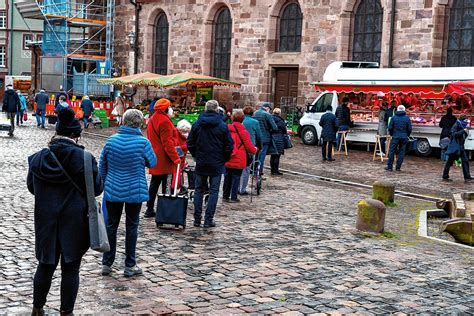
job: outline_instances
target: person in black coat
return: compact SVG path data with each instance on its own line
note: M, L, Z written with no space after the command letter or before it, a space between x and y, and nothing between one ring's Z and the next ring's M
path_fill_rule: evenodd
M273 119L278 129L278 130L271 133L272 143L268 148L267 155L271 155L270 163L271 167L271 175L284 175L279 170L280 157L284 154L284 148L285 142L284 138L287 133L287 127L285 122L281 116L281 109L276 107L273 111Z
M336 116L332 112L332 106L329 106L325 114L321 118L319 124L322 128L321 137L323 139L322 148L322 157L323 161L334 161L332 154L333 144L336 140L338 128Z
M444 138L449 138L451 135L451 130L454 124L456 123L457 119L453 114L453 109L448 107L446 115L442 116L442 117L439 123L439 127L443 129L442 130L440 136L440 140Z
M13 86L12 85L8 85L3 98L3 102L2 111L7 113L7 116L10 121L9 137L13 136L15 125L14 127L14 122L17 111L21 108L20 99L17 93L13 90Z
M470 183L472 179L469 168L469 161L467 153L465 149L465 141L469 134L468 124L466 115L462 115L455 123L452 127L450 132L451 136L451 142L455 143L459 150L457 154L449 152L449 146L447 152L449 156L444 168L442 177L444 181L448 182L452 182L449 176L449 171L455 160L461 158L462 169L465 182Z
M84 170L84 147L76 144L81 134L81 126L74 113L71 109L66 109L59 112L56 128L56 134L52 139L48 147L41 150L28 158L29 168L27 179L28 190L35 196L35 247L36 257L39 262L34 278L33 301L33 315L44 315L43 309L50 288L52 278L58 264L61 260L62 279L61 284L61 314L72 314L79 287L79 270L82 258L90 246L89 234L88 211ZM103 185L96 161L93 157L93 167L94 189L96 197L103 192Z
M344 97L342 101L342 104L337 107L335 115L337 119L338 129L340 131L348 131L352 123L351 120L351 113L349 107L348 108L349 99L348 97ZM337 136L337 146L339 147L340 142L342 137L340 133Z
M196 159L195 175L196 173L194 203L194 227L200 227L202 214L203 195L209 180L209 187L210 193L205 215L204 226L206 228L215 227L214 216L218 199L220 184L222 175L225 169L224 164L230 160L233 151L234 143L229 130L218 111L219 105L216 100L211 100L206 103L205 110L194 124L188 137L187 142L188 149L191 154Z

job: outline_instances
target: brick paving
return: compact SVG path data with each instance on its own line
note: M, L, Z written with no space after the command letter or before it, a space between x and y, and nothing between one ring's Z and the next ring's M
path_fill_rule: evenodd
M100 255L89 251L83 259L80 291L76 306L76 313L167 314L171 313L224 314L258 313L263 314L361 313L365 314L410 313L474 313L474 296L472 291L473 267L473 251L416 237L416 215L420 208L429 208L431 204L404 199L397 200L398 207L388 209L386 229L394 234L394 238L379 237L375 238L357 233L354 229L356 216L356 202L369 194L365 191L289 176L270 178L264 183L264 194L251 203L246 197L240 205L218 204L217 222L220 227L210 230L189 227L184 231L157 230L152 220L141 220L137 252L139 265L144 269L144 276L128 280L122 276L124 255L124 225L119 229L118 255L111 278L100 276ZM32 299L32 279L35 267L33 225L33 198L26 189L27 156L44 146L53 134L52 129L40 130L30 127L18 128L16 138L10 139L0 134L0 183L2 188L0 218L0 314L29 312ZM319 148L298 146L284 157L285 165L303 171L329 172L319 163ZM356 170L363 170L364 165L372 166L363 176L368 182L383 174L381 164L358 161ZM55 278L47 305L48 311L55 312L59 306L59 280ZM97 156L105 140L85 135L81 142ZM347 169L355 164L349 160L332 164L333 168ZM403 172L390 177L400 176L400 183L409 183L410 173ZM351 152L350 160L365 153ZM412 187L423 189L422 184L416 183ZM350 169L344 174L358 174Z

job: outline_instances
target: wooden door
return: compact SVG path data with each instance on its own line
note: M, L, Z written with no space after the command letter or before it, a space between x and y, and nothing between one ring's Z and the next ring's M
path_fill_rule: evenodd
M281 98L284 97L290 97L288 96L297 97L298 95L298 68L275 68L275 76L276 80L275 87L274 103L276 107L280 107Z

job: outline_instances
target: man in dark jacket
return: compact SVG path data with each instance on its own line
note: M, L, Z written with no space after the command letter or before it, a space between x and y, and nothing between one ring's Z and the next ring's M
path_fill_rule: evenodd
M457 119L453 114L453 110L451 107L447 109L447 111L446 115L442 116L442 117L439 123L439 127L443 129L442 130L440 136L440 140L444 138L449 138L451 135L451 130L455 123L456 123Z
M12 137L14 132L14 126L15 128L14 122L17 111L21 108L20 101L18 94L14 91L12 86L8 85L4 95L3 102L2 111L7 113L7 117L10 121L10 129L8 134L11 138Z
M60 97L62 96L64 97L64 101L66 101L68 96L67 95L62 86L60 86L60 90L56 96L55 101L55 108L57 108L60 103Z
M83 111L84 115L83 114L84 128L88 128L89 123L89 119L92 114L93 114L94 110L93 102L91 101L87 95L83 96L80 106Z
M457 160L460 156L462 164L462 169L465 182L468 183L472 181L471 175L470 174L468 158L464 145L465 145L465 141L469 133L469 129L467 128L467 124L468 124L466 115L462 115L459 120L458 119L452 127L450 134L452 139L451 142L455 142L458 147L459 145L459 150L458 154L450 153L448 148L448 159L445 165L443 173L443 181L452 182L452 181L449 177L450 168L456 159Z
M332 112L332 106L328 106L326 113L321 117L319 124L322 128L321 137L323 139L322 150L322 157L323 161L335 161L332 157L332 152L333 144L336 140L336 136L338 128L337 125L337 121L336 117Z
M35 96L36 110L36 115L37 127L40 127L45 128L45 124L46 106L49 102L49 98L44 89L41 89L39 93Z
M384 116L385 123L388 125L386 126L388 126L392 118L394 117L397 110L397 105L396 101L392 101L391 103L391 107L387 110Z
M269 112L271 111L271 104L267 102L261 105L259 110L254 113L253 118L257 120L259 123L261 133L262 147L260 151L259 157L260 165L260 170L261 174L263 174L265 158L270 145L272 144L272 139L271 134L278 132L278 128L272 116Z
M338 105L335 115L337 120L338 128L339 131L345 131L349 130L351 123L351 115L349 107L348 108L349 99L348 97L344 97L342 101L342 104ZM337 134L337 148L339 148L341 139L341 133Z
M219 103L214 100L209 100L205 106L205 113L201 114L198 120L193 126L187 140L187 145L189 151L196 161L196 172L194 203L194 227L200 227L201 223L203 198L203 194L208 180L210 185L210 194L205 215L204 228L215 227L214 216L218 199L221 178L224 171L224 164L230 159L233 149L234 144L231 135L227 126L218 113Z
M388 161L386 169L388 171L392 171L393 169L394 156L396 151L398 150L398 157L396 165L396 170L399 171L403 162L407 144L408 138L411 134L412 130L412 126L410 118L406 115L405 108L403 105L398 106L398 107L394 117L390 121L388 128L389 133L392 137L391 143L390 145Z

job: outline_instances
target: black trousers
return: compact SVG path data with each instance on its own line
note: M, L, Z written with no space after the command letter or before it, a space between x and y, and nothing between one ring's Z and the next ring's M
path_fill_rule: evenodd
M73 313L75 302L77 297L79 286L79 271L82 258L72 262L66 263L65 264L64 259L61 255L61 278L60 295L61 305L60 309L61 313ZM45 304L51 285L53 275L59 262L60 255L58 253L55 264L47 264L39 263L34 278L33 302L34 307L42 309Z
M332 153L333 145L333 141L329 141L323 140L322 147L322 158L325 159L332 159Z
M168 176L169 175L166 174L162 175L152 175L152 176L149 189L149 199L147 203L147 209L154 211L155 207L155 200L157 196L160 185L161 185L162 189L162 194L166 194L167 184L167 180Z
M462 148L460 156L461 160L462 168L464 179L470 179L471 177L469 167L468 157L466 151ZM449 173L450 169L457 157L450 155L445 165L443 173L443 177L444 179L448 179L449 177Z
M279 154L272 154L270 160L271 172L272 174L279 173L279 167L280 159L281 155Z

